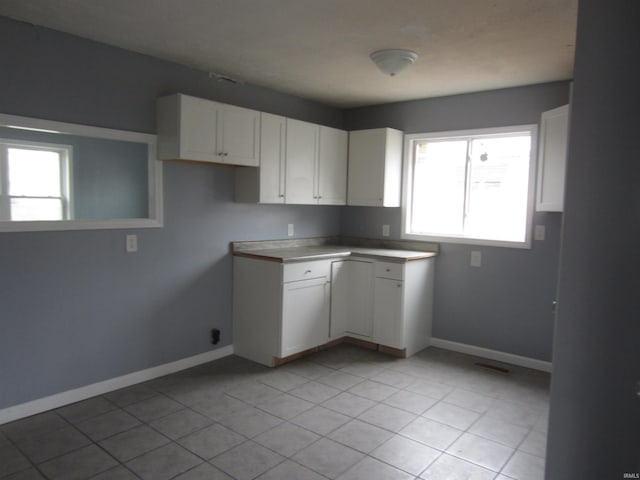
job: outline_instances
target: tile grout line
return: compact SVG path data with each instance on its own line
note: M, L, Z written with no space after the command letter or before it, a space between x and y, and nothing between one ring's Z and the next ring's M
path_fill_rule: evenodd
M284 395L289 395L293 397L312 404L312 406L291 418L285 418L274 414L265 409L262 405L270 401L270 399L259 401L248 402L239 396L228 393L228 389L235 388L233 383L227 387L221 388L221 395L225 395L245 404L245 408L253 408L260 412L275 417L281 422L250 438L243 435L232 428L229 429L244 438L243 442L218 453L214 458L225 453L234 448L252 442L272 452L282 456L282 460L265 471L263 474L268 471L289 460L306 468L310 468L292 459L299 452L325 439L344 445L348 448L353 448L329 437L345 425L356 420L383 430L389 433L392 436L376 448L378 448L397 436L405 438L438 451L439 453L422 471L415 475L391 463L378 459L370 454L376 449L367 453L359 451L365 458L369 458L385 464L414 476L417 478L425 472L440 458L445 454L447 454L446 450L458 440L462 435L467 434L473 435L491 442L495 442L513 450L500 469L502 471L526 440L534 430L536 425L527 427L527 432L515 448L498 441L484 437L480 434L473 433L469 430L480 421L487 416L487 410L483 411L478 411L452 403L446 401L447 397L457 389L463 389L460 385L460 381L442 382L440 376L434 379L427 376L419 376L399 371L404 375L410 378L411 382L408 385L398 386L372 379L383 372L379 372L374 375L367 376L361 373L355 373L341 370L359 362L367 362L367 359L351 359L346 361L344 366L337 368L334 365L343 365L342 361L335 362L327 361L313 362L313 364L332 370L323 375L310 377L297 373L291 373L307 380L289 389L280 388L259 379L266 372L251 373L249 377L235 384L236 386L246 383L254 382L258 385L266 386L278 392L274 398ZM152 452L171 444L184 449L195 456L202 461L198 465L191 467L184 472L178 474L171 478L175 478L185 473L198 467L204 463L211 464L210 460L204 458L184 447L178 443L181 439L201 431L214 425L219 425L225 428L229 428L214 418L195 410L193 406L175 398L165 391L168 388L164 387L162 391L156 388L151 388L155 394L150 398L161 396L179 405L180 409L145 421L125 408L141 403L149 399L144 399L121 406L111 401L103 395L94 398L101 397L115 406L112 412L119 410L133 416L140 424L104 438L100 440L94 440L86 435L83 431L79 430L75 423L71 422L54 410L53 412L67 424L66 426L53 430L57 431L70 426L90 440L90 444L94 444L112 458L120 465L130 471L125 462L122 462L109 453L99 442L112 438L121 433L125 433L141 426L145 426L164 438L168 443L154 448L131 459L127 460L129 462L138 457ZM422 418L443 425L452 427L446 423L423 416L431 409L442 404L444 404L464 409L479 416L473 421L453 440L443 449L436 448L417 440L411 438L401 433L404 428L416 420ZM254 440L258 436L268 432L284 424L289 424L318 436L318 438L300 450L293 454L288 456L282 455L278 452ZM212 423L195 429L175 439L165 434L151 423L181 412L190 412L202 416ZM341 424L327 432L320 434L303 426L293 423L294 419L303 414L316 407L324 408L332 412L343 415L347 418L346 422ZM401 428L396 431L373 423L360 417L378 406L382 406L396 409L414 416L412 420ZM405 392L423 396L435 402L420 413L416 413L401 407L396 406L385 403L390 397L401 392ZM356 415L346 414L340 411L324 405L327 402L344 393L372 402L372 404ZM336 393L318 403L306 399L289 392L312 382L315 382L337 390ZM440 398L435 398L431 396L421 394L407 389L419 381L424 381L444 385L452 390ZM367 381L378 383L383 386L395 389L396 391L381 398L371 398L364 395L363 392L357 393L350 391L350 390ZM337 372L357 377L361 380L345 388L338 388L334 385L327 384L317 381ZM376 368L380 368L384 371L390 372L394 374L398 372L397 367L401 366L396 362L386 364L376 364ZM34 462L21 450L15 445L13 440L7 437L9 444L17 448L19 452L25 456L29 462L37 471L42 473ZM452 457L459 458L471 464L476 465L482 468L487 468L450 453ZM512 400L498 396L499 397L487 397L493 398L493 402L498 399L512 403ZM486 396L485 392L479 392L475 389L469 389L470 392ZM104 413L81 420L86 421L104 414ZM47 460L48 461L78 450L78 449ZM461 368L461 372L470 371L470 368ZM357 465L360 461L348 468L345 472ZM177 372L167 377L186 372L186 370L182 372ZM324 477L326 476L320 472L315 472ZM516 402L518 404L527 405L523 402ZM203 368L201 372L207 372ZM543 431L539 433L546 435ZM85 445L82 449L90 445ZM197 374L194 378L198 378ZM529 407L534 408L530 404ZM100 475L100 473L93 476Z

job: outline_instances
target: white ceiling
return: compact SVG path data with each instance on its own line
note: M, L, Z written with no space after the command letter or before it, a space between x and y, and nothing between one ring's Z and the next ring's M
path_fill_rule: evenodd
M1 0L0 15L6 16L207 71L220 73L242 81L340 107L352 107L546 82L572 78L578 0ZM416 51L420 57L411 68L394 77L383 76L369 59L370 52L387 48L402 48Z

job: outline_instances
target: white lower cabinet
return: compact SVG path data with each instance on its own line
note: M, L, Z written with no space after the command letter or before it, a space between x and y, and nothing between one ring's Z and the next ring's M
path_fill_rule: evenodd
M277 262L235 256L233 277L233 332L234 352L238 355L268 366L277 365L277 359L289 356L326 343L329 338L330 276L331 264L330 260L285 264Z
M403 326L401 320L403 309L403 282L399 280L395 280L384 278L375 278L374 296L373 337L373 342L389 347L400 349L405 348L403 340Z
M233 341L235 354L268 366L278 365L278 360L347 336L396 350L396 354L410 356L429 345L432 319L434 259L425 259L396 263L356 258L338 261L322 260L282 264L278 262L235 256L233 287Z
M433 259L424 259L401 263L355 259L333 262L331 280L332 285L330 338L334 339L347 336L403 351L407 357L429 346L431 332L434 276Z
M278 356L282 358L327 343L329 334L329 312L330 284L327 277L320 277L314 279L289 282L283 284L282 330L281 339L281 345Z
M331 339L336 339L347 335L370 341L372 332L373 296L373 281L374 263L370 261L350 260L332 262L332 273L331 324L330 335Z
M429 346L431 334L434 276L434 259L424 259L406 262L402 264L383 262L376 262L374 293L373 324L373 342L391 348L404 351L404 356L410 356Z

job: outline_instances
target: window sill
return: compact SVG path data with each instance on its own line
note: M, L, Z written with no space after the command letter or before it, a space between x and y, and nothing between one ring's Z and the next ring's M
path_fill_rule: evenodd
M19 232L42 231L61 231L84 230L119 229L150 228L160 228L164 226L162 220L156 219L114 219L110 220L81 220L59 221L28 221L0 222L0 232Z
M402 233L401 239L405 240L409 240L440 243L445 244L461 244L477 246L485 246L509 248L527 249L531 249L531 240L527 239L522 242L496 240L465 237L443 236L436 236L406 233Z

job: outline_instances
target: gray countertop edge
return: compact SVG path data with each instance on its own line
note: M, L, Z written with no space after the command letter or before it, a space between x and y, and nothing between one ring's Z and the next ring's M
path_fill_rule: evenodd
M434 252L439 253L439 244L432 242L428 242L405 240L396 240L374 239L359 237L336 236L284 239L251 241L241 241L231 242L231 250L233 254L240 251L250 251L267 249L286 248L304 247L311 246L343 246L350 247L383 248L398 250Z
M233 255L285 263L289 263L354 256L396 262L404 262L433 257L438 254L439 245L434 243L391 240L366 239L353 237L318 237L310 238L256 241L231 242L231 250Z

